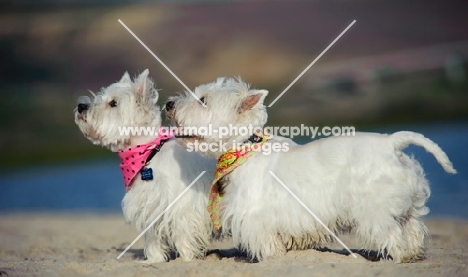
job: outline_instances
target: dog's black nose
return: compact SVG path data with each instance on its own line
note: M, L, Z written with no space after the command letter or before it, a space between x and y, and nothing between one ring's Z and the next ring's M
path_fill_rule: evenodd
M87 104L82 103L78 104L78 111L80 114L84 111L88 110L89 106L88 104Z
M174 109L174 103L175 105L174 101L170 101L166 103L165 107L166 111L170 111L170 110Z

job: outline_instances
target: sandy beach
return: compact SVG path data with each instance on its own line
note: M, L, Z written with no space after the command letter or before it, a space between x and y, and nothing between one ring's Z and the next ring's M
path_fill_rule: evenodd
M52 213L34 214L5 214L0 216L0 276L170 276L426 276L468 276L468 221L441 219L428 219L427 224L431 234L427 246L427 259L418 263L406 264L395 264L391 261L382 261L372 262L359 255L357 259L349 255L338 244L328 247L334 251L309 250L288 252L286 256L258 263L247 263L232 247L229 240L213 243L212 250L204 260L186 262L176 259L166 263L156 264L145 264L138 262L143 254L141 239L120 259L116 258L138 235L134 227L124 224L121 214L56 214ZM354 249L352 236L343 236L343 240L350 248Z

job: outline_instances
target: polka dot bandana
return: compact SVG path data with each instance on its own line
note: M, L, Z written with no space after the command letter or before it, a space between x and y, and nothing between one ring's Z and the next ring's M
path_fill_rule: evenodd
M169 139L173 137L174 133L162 127L159 129L158 136L154 140L149 142L149 143L133 146L125 150L119 151L118 154L121 160L120 166L122 173L126 190L129 190L135 177L146 164L153 150L157 149L161 146L161 142Z

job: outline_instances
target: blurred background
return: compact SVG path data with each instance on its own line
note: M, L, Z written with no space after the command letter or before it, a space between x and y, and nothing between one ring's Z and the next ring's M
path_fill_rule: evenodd
M266 102L271 103L355 18L358 22L272 107L268 108L269 120L268 125L355 126L358 131L392 132L405 129L420 132L436 142L447 152L460 174L448 176L428 153L411 146L407 151L421 160L434 192L429 203L433 215L468 219L468 73L468 3L464 1L405 0L249 1L170 1L141 2L129 1L0 1L0 187L0 211L38 211L47 210L70 211L118 211L124 191L116 155L87 141L74 123L73 113L78 95L89 95L88 90L96 91L118 80L126 70L133 76L148 68L160 91L160 103L184 88L116 21L121 20L192 89L221 76L240 76L255 87L267 89L270 93ZM297 142L306 143L311 138L299 138Z

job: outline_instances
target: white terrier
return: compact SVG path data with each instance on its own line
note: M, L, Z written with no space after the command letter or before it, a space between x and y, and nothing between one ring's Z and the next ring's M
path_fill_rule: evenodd
M204 257L207 245L212 235L213 227L206 208L210 184L215 164L214 160L201 157L197 154L188 152L177 144L170 134L161 129L161 112L157 104L158 94L148 76L148 70L146 70L132 82L128 74L124 74L120 81L105 88L91 101L88 97L80 97L75 112L75 122L86 137L95 144L106 147L119 154L122 161L121 166L127 191L122 201L123 214L127 222L135 224L139 232L147 228L190 183L203 171L207 171L145 234L145 255L148 263L168 261L171 251L177 251L182 259L186 261ZM147 131L123 134L121 127L147 128Z
M420 134L412 132L398 132L393 134L359 133L354 136L331 137L314 141L305 145L291 145L288 152L280 151L269 154L255 153L230 173L218 164L218 171L223 172L213 186L211 199L215 205L208 207L211 211L218 209L220 219L212 212L212 220L219 220L224 233L232 234L234 244L247 251L250 257L261 260L274 256L284 255L288 250L320 247L333 240L331 234L310 215L278 182L269 172L273 172L331 230L338 234L354 230L359 246L365 249L376 249L385 257L391 256L395 262L410 262L424 258L424 242L428 232L421 218L429 212L425 204L431 192L422 168L415 159L401 151L410 144L421 146L434 155L443 168L450 173L457 173L445 153L433 142ZM266 90L251 90L248 85L239 80L220 78L215 82L197 87L194 92L205 104L205 108L189 94L173 97L166 104L167 116L178 126L206 127L208 123L218 127L231 125L239 127L250 125L263 126L267 120L267 114L263 102L268 93ZM253 143L248 141L250 134L245 136L228 134L222 138L222 142L232 146L235 142L244 142L252 148L263 145L267 137ZM219 134L204 136L194 136L177 139L179 143L185 145L196 140L200 142L215 143L219 140ZM221 164L227 157L221 151L200 153L214 157L222 157ZM230 151L241 156L240 151ZM276 142L274 137L269 143Z

